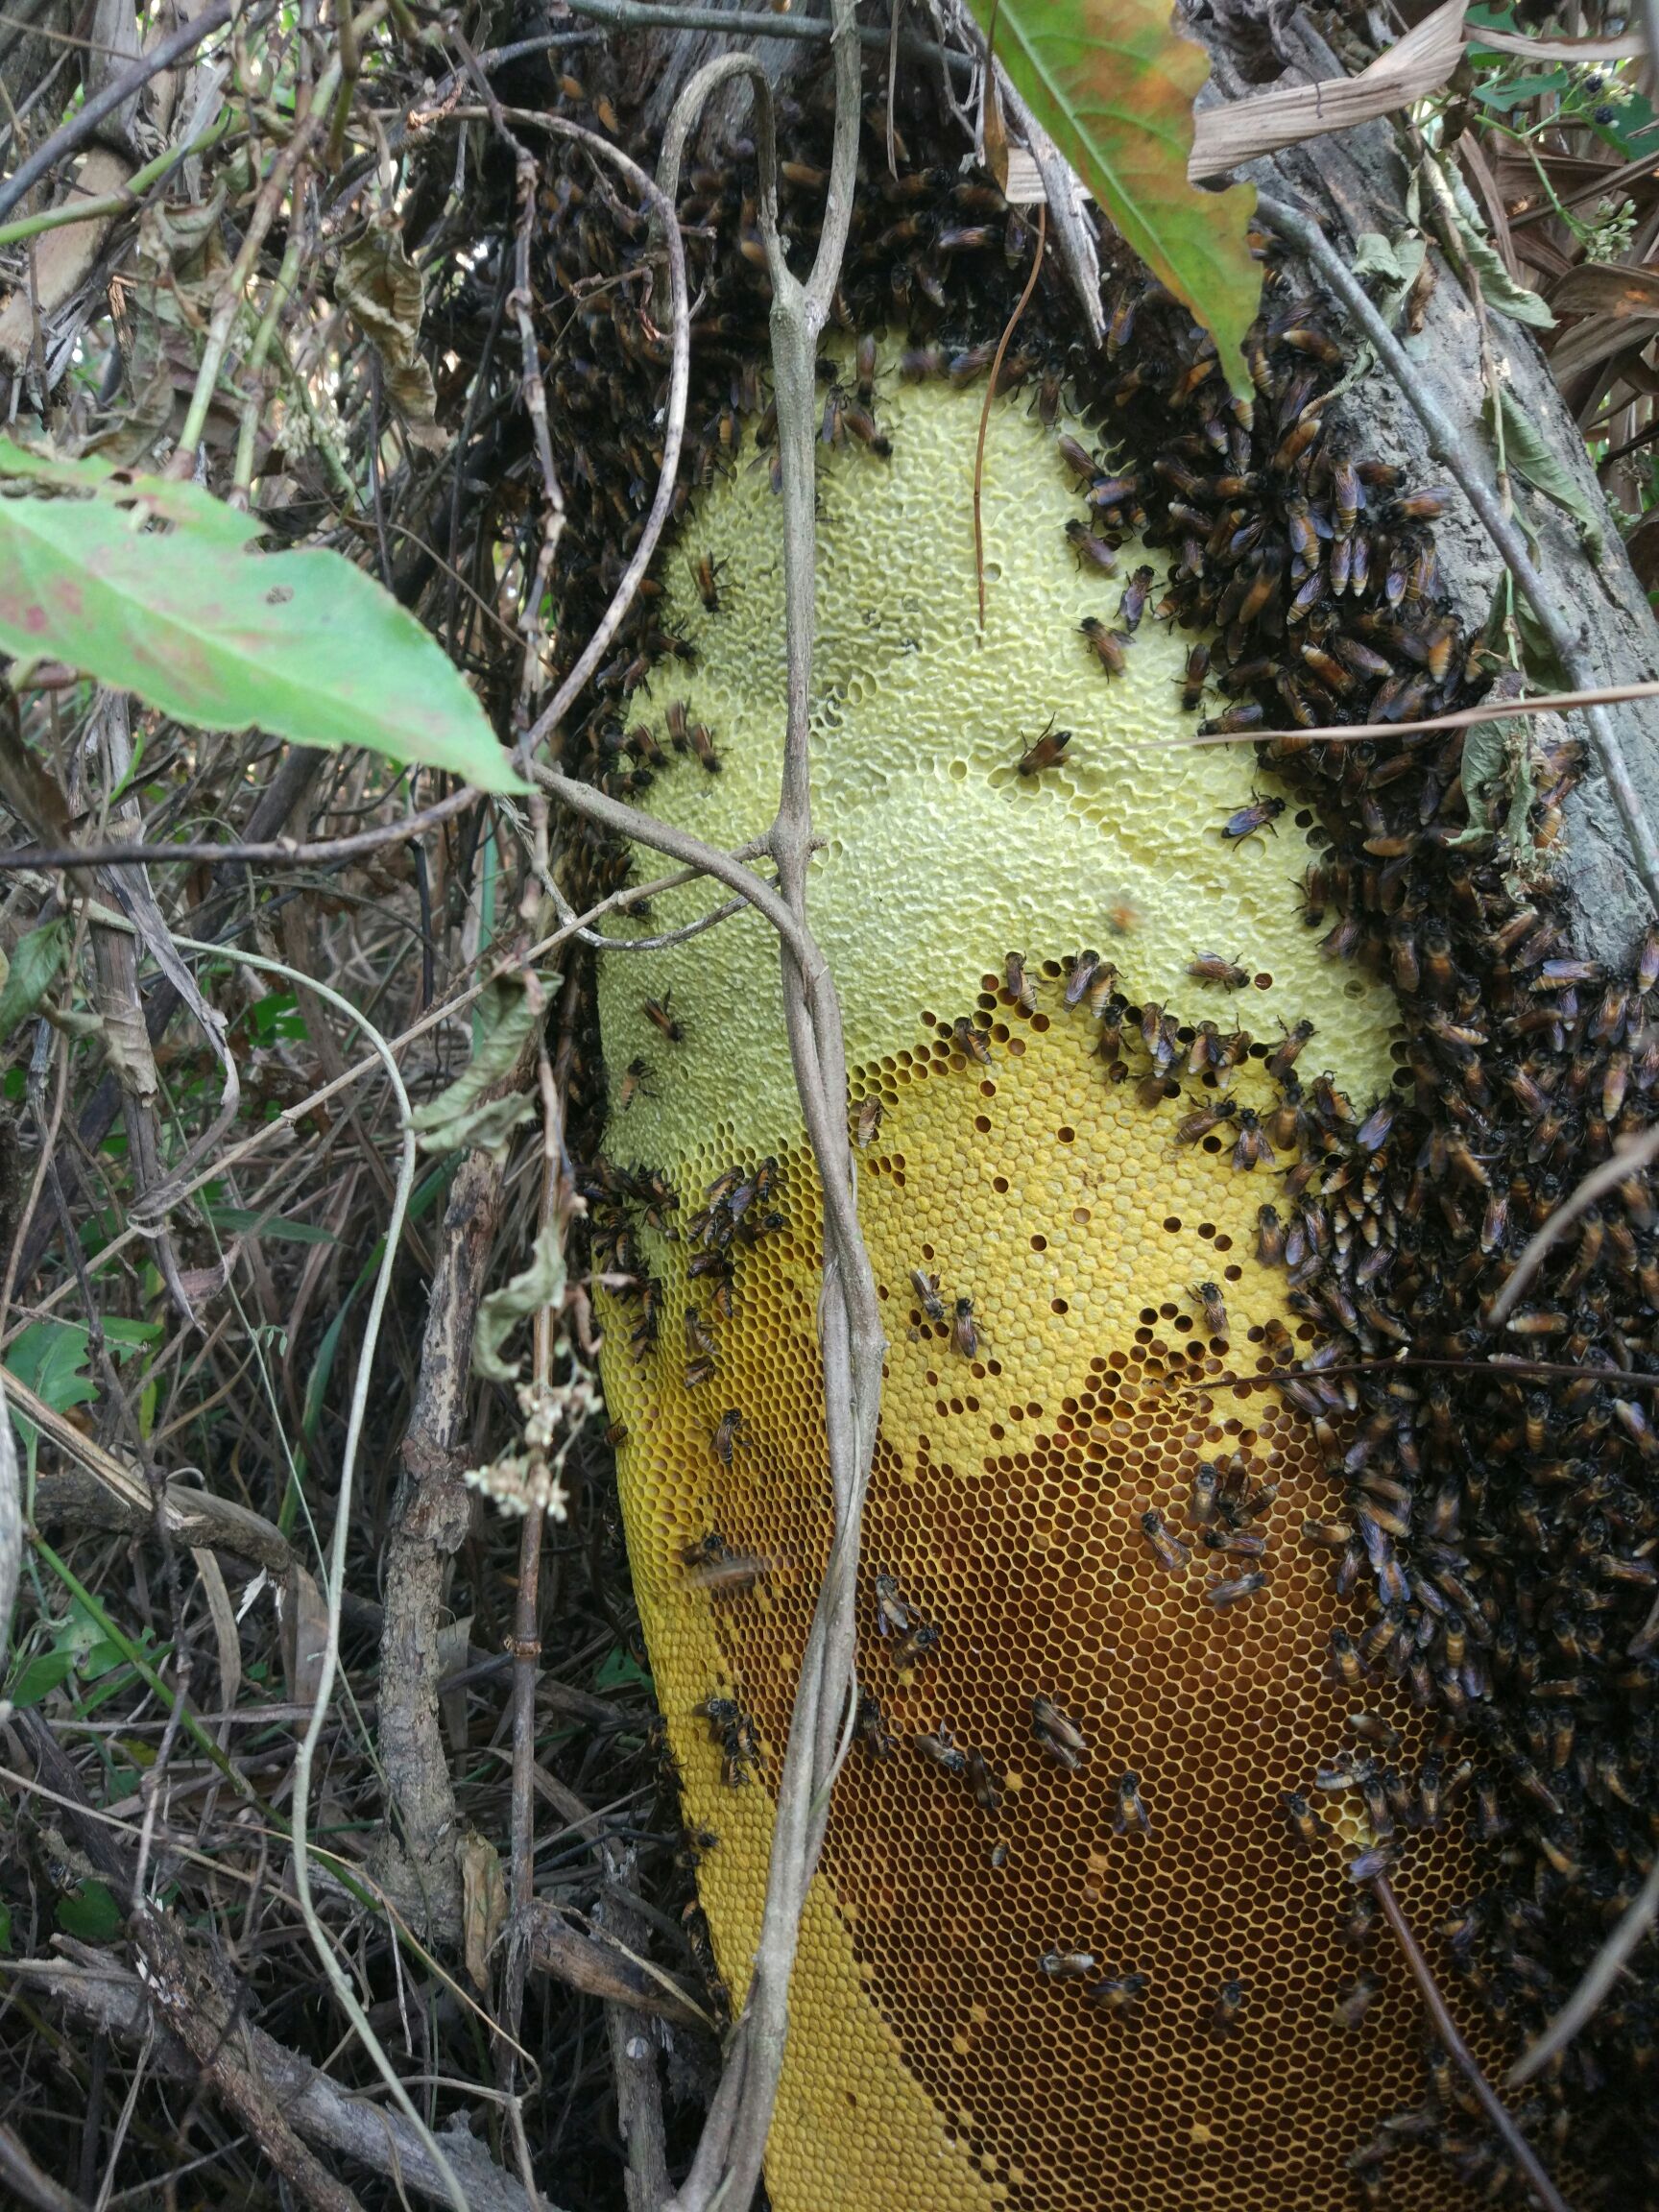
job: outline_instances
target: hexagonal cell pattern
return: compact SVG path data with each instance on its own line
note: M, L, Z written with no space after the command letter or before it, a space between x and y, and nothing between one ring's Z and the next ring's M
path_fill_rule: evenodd
M1356 2200L1346 2161L1386 2115L1424 2098L1419 2004L1387 1931L1359 1950L1343 1936L1354 1894L1344 1863L1370 1837L1359 1797L1316 1794L1314 1770L1357 1749L1348 1718L1360 1705L1397 1731L1403 1769L1423 1750L1426 1722L1383 1672L1351 1691L1333 1667L1332 1630L1364 1626L1302 1527L1341 1507L1306 1424L1262 1378L1307 1331L1255 1255L1258 1210L1278 1189L1266 1171L1237 1168L1228 1125L1188 1145L1173 1135L1191 1099L1149 1108L1101 1065L1087 1009L1062 1005L1063 962L1049 963L1029 1016L986 974L978 1010L991 1060L963 1056L948 1008L919 1009L913 1044L859 1070L853 1095L883 1107L860 1164L860 1204L889 1339L882 1417L865 1531L857 1666L891 1746L856 1743L834 1797L823 1869L862 1991L960 2163L935 2171L896 2152L887 2202L961 2205L969 2168L994 2199L1052 2212L1346 2207ZM685 1776L688 1818L721 1833L701 1876L723 1972L741 1990L764 1884L770 1799L830 1524L814 1320L819 1252L815 1175L802 1148L783 1156L733 1257L725 1315L687 1266L706 1247L691 1225L709 1189L743 1160L717 1130L704 1148L660 1165L679 1195L677 1240L641 1233L663 1311L656 1349L629 1358L629 1310L612 1309L605 1382L628 1434L620 1455L624 1509L660 1696ZM876 2124L847 2065L847 1988L802 1965L771 2184L782 2212L823 2212ZM1395 1887L1432 1960L1444 1964L1437 1923L1474 1886L1473 1847L1456 1814L1442 1831L1406 1836ZM1210 1551L1191 1490L1203 1461L1252 1497L1260 1555ZM1388 2160L1385 2202L1403 2212L1446 2212L1472 2200L1431 2152L1416 2147ZM753 1722L754 1782L737 1781L700 1703L726 1696ZM1088 1742L1071 1770L1032 1732L1032 1697L1050 1698ZM710 1592L685 1558L717 1552L767 1563L757 1578ZM915 1738L983 1758L982 1792L926 1754ZM1343 2025L1336 2008L1364 1974L1381 1984L1359 2026ZM1321 1828L1299 1841L1282 1800L1310 1794ZM1092 1991L1143 1974L1141 1998L1114 2013ZM1272 1103L1259 1059L1237 1077L1239 1102ZM1091 1958L1075 1980L1042 1971L1048 1953ZM789 2086L806 2081L815 2121L803 2141ZM1489 2067L1502 2059L1486 2024L1461 2024ZM1224 1606L1210 1594L1250 1572L1265 1582ZM972 1300L973 1346L957 1335L955 1301ZM1237 2018L1217 2020L1223 1985L1238 1983ZM893 1577L884 1634L876 1575Z

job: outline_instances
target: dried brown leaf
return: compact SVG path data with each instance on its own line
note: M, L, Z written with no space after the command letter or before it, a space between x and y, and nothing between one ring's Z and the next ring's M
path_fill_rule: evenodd
M464 1955L468 1975L480 1993L488 1988L490 1958L506 1919L507 1894L499 1855L492 1841L476 1831L469 1831L459 1853L462 1877Z
M1356 77L1317 81L1310 84L1277 87L1237 102L1210 107L1197 113L1188 175L1194 183L1228 172L1244 162L1306 140L1358 125L1409 104L1445 84L1461 55L1464 0L1448 0Z
M1602 263L1583 263L1571 270L1551 291L1551 303L1558 312L1606 315L1622 319L1659 316L1659 271Z
M327 1635L327 1609L319 1584L306 1569L297 1561L290 1564L282 1592L280 1647L287 1700L294 1705L310 1706L315 1702L322 1676Z

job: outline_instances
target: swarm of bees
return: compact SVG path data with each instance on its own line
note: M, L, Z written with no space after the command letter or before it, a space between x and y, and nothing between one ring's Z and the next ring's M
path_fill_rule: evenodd
M1273 739L1261 749L1266 787L1212 830L1247 868L1294 803L1317 816L1325 844L1304 878L1304 914L1326 958L1363 962L1391 980L1403 1010L1404 1081L1375 1112L1297 1067L1311 1031L1299 1022L1261 1061L1281 1105L1245 1107L1229 1091L1255 1041L1213 1021L1183 1046L1175 1017L1087 975L1070 1003L1089 1006L1104 1073L1155 1109L1193 1083L1177 1141L1219 1140L1236 1168L1266 1179L1258 1247L1314 1339L1275 1355L1345 1497L1340 1514L1303 1530L1367 1623L1332 1637L1331 1671L1356 1697L1389 1680L1431 1719L1417 1769L1353 1766L1376 1840L1351 1862L1362 1920L1365 1880L1455 1813L1503 1855L1460 1919L1455 1972L1516 2042L1541 2028L1642 1886L1659 1760L1659 1426L1647 1382L1659 1366L1659 1178L1638 1171L1575 1221L1505 1328L1487 1317L1523 1244L1591 1166L1652 1122L1659 1085L1659 932L1619 972L1579 957L1546 871L1581 762L1575 743L1537 741L1511 766L1491 821L1526 816L1529 872L1464 792L1462 732L1422 740ZM1262 312L1246 345L1254 396L1231 397L1211 342L1143 273L1118 277L1103 356L1073 351L1070 302L1046 275L998 373L1051 428L1082 506L1065 529L1080 592L1077 640L1108 679L1122 671L1147 618L1197 631L1177 696L1209 734L1408 721L1479 697L1491 667L1450 606L1433 541L1449 494L1363 457L1331 396L1343 372L1340 337L1322 300L1269 247ZM567 502L555 636L584 640L618 580L658 476L668 344L646 311L647 222L595 193L575 159L543 185L541 282L556 313L554 439ZM865 146L837 317L907 334L898 374L967 387L984 380L1030 257L1007 258L1014 219L947 147L915 148L891 178L878 129ZM750 165L692 166L681 192L694 293L693 403L677 511L736 462L745 421L774 448L760 370L767 320ZM1648 1947L1533 2095L1560 2148L1636 2199L1659 2186L1659 1963ZM624 798L719 756L683 713L660 740L628 704L656 667L685 663L695 644L662 629L661 580L650 577L571 722L565 764ZM640 1264L637 1222L676 1207L603 1163L585 1173L595 1268L623 1283L637 1358L659 1347L663 1292ZM1472 2185L1500 2187L1503 2158L1431 2064L1424 2113L1386 2123L1352 2168L1367 2193L1395 2149L1430 2140ZM742 1174L680 1230L714 1297L711 1335L731 1306L733 1257L769 1213ZM1230 1470L1194 1478L1191 1530L1231 1571L1211 1600L1228 1609L1263 1586L1251 1525L1229 1520ZM863 342L853 373L829 376L821 436L880 466L875 348ZM783 221L814 224L823 171L785 163ZM598 830L576 830L596 890L623 880L629 855ZM1034 1734L1062 1766L1087 1755L1075 1726L1048 1706ZM1233 990L1249 949L1195 952L1203 984ZM1286 1825L1308 1849L1334 1847L1306 1791ZM1235 1981L1215 1997L1212 2032L1230 2035L1247 2000ZM713 565L695 579L704 620L721 620L726 587ZM965 1020L953 1041L972 1070L987 1064L990 1044ZM969 1751L936 1730L934 1765L965 1779ZM1066 754L1053 731L1025 746L1036 777ZM685 1022L664 998L657 1081ZM1158 555L1118 583L1131 537ZM784 130L799 140L814 126L785 102ZM1007 987L1019 1003L1031 973L1016 955ZM859 1109L860 1144L880 1127L875 1104ZM642 1063L622 1079L631 1099L652 1077ZM1101 454L1060 423L1096 425ZM956 1347L978 1345L970 1304Z
M723 1782L731 1789L749 1786L760 1762L759 1737L754 1721L733 1697L712 1693L693 1710L707 1720L710 1740L721 1749Z

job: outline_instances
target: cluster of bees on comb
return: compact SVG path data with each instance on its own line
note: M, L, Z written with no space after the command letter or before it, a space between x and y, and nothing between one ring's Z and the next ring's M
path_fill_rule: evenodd
M1280 1105L1262 1116L1213 1095L1182 1103L1182 1137L1280 1179L1261 1216L1261 1257L1283 1265L1303 1337L1271 1346L1346 1498L1316 1530L1338 1586L1371 1608L1362 1635L1334 1638L1330 1665L1357 1695L1386 1676L1433 1720L1422 1767L1401 1774L1381 1743L1311 1784L1361 1794L1382 1867L1407 1834L1466 1817L1481 1846L1478 1890L1436 1936L1459 1979L1517 2047L1557 2010L1652 1864L1659 1815L1659 1422L1647 1379L1659 1371L1659 1181L1636 1172L1576 1220L1504 1329L1486 1318L1525 1241L1621 1139L1651 1124L1659 1074L1659 935L1621 973L1576 956L1548 870L1578 760L1572 745L1514 750L1501 792L1465 790L1462 732L1332 742L1305 733L1268 741L1262 755L1316 817L1323 852L1305 878L1306 918L1329 959L1362 963L1393 984L1406 1060L1392 1097L1355 1103L1282 1048L1266 1064ZM1247 349L1254 396L1231 397L1211 342L1159 286L1120 261L1104 278L1111 335L1098 353L1082 345L1061 276L1045 272L999 373L1054 432L1086 508L1068 533L1081 568L1106 594L1080 639L1109 681L1148 618L1197 630L1180 699L1216 733L1404 721L1482 695L1499 664L1452 609L1436 569L1433 526L1445 495L1407 485L1340 428L1341 333L1329 311L1268 249L1262 309ZM541 301L554 381L553 435L568 509L556 586L560 638L588 637L640 534L658 473L670 347L647 310L648 228L561 152L543 180ZM879 327L905 344L903 373L981 387L1030 265L1033 232L941 132L900 106L899 176L887 173L885 103L869 108L836 323L853 338ZM686 174L681 203L695 300L690 425L676 511L733 465L746 422L765 423L768 289L757 233L754 150L741 144ZM1520 2116L1546 2153L1572 2162L1584 2202L1659 2199L1659 1968L1639 1953L1588 2028L1527 2089ZM695 646L663 631L654 575L570 725L565 766L628 797L677 763L631 715L631 695ZM595 1263L637 1281L637 1350L656 1344L658 1300L628 1251L630 1214L674 1198L597 1158L603 1084L589 1084L588 1196ZM1450 2079L1432 2084L1421 2122L1466 2179L1499 2193L1512 2177ZM830 380L822 435L882 461L878 400L862 353L853 390ZM783 224L798 263L816 244L826 169L800 156L783 165ZM626 879L629 854L597 830L572 827L575 858L596 892ZM827 86L780 102L784 143L828 148ZM703 1246L716 1296L744 1230L722 1196ZM1165 1111L1192 1069L1158 1064L1164 1015L1157 1008L1142 1103ZM602 121L599 89L564 79L551 102L582 122ZM1284 802L1268 797L1224 825L1235 840L1271 830ZM1115 574L1129 535L1166 558L1164 575ZM1067 741L1048 730L1019 764L1041 776ZM709 1712L737 1768L754 1746ZM1385 2202L1382 2151L1358 2179ZM1285 1807L1292 1830L1320 1819L1306 1796ZM1096 427L1093 445L1059 428L1061 415ZM685 746L710 770L717 732ZM1129 1049L1147 1011L1124 1006Z
M681 1199L660 1169L647 1166L620 1167L597 1152L578 1174L578 1188L589 1208L589 1247L594 1267L604 1273L608 1286L634 1317L630 1334L630 1352L637 1361L655 1350L660 1340L663 1295L661 1283L643 1263L635 1221L675 1240L681 1233L675 1221ZM730 1320L734 1310L737 1255L785 1227L785 1215L770 1201L778 1186L779 1166L770 1157L750 1168L740 1163L722 1172L705 1192L705 1205L685 1218L685 1237L698 1246L686 1264L689 1278L708 1282L714 1317ZM713 1378L719 1354L709 1317L692 1304L683 1311L686 1388L694 1388ZM716 1455L728 1465L742 1430L736 1412L723 1418L715 1442Z

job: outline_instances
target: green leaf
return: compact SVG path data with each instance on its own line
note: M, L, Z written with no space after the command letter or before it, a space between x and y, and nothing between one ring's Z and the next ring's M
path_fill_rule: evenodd
M516 1382L520 1364L502 1360L500 1347L517 1323L540 1310L563 1303L566 1278L565 1262L556 1226L549 1225L539 1232L529 1268L482 1300L476 1319L472 1354L473 1372L483 1379L504 1382Z
M558 980L543 978L541 991L534 994L516 981L502 979L488 985L475 1009L475 1047L466 1071L445 1091L414 1111L411 1119L426 1150L494 1149L504 1146L513 1129L535 1112L534 1100L523 1094L491 1098L485 1094L514 1070L523 1046L545 1012L546 994Z
M994 23L997 52L1020 94L1134 252L1214 337L1228 381L1240 396L1250 391L1238 348L1260 303L1262 266L1251 258L1245 234L1256 205L1254 187L1237 186L1219 194L1197 189L1187 179L1192 137L1192 101L1210 72L1206 55L1172 29L1169 0L970 0L982 30Z
M0 1953L10 1956L12 1950L12 1912L10 1906L0 1902Z
M265 1239L313 1245L330 1245L339 1241L335 1234L314 1225L288 1221L271 1213L224 1205L207 1205L203 1210L215 1227L233 1233L255 1233Z
M12 1705L19 1710L36 1706L71 1672L75 1663L75 1654L72 1650L59 1649L36 1655L22 1667L6 1695Z
M1554 328L1556 319L1551 306L1535 292L1513 278L1493 245L1469 222L1461 207L1456 207L1456 226L1460 243L1479 281L1481 295L1486 304L1517 322L1541 329Z
M1602 534L1597 514L1561 458L1545 440L1507 384L1499 384L1504 458L1508 470L1569 513L1580 526L1587 552L1599 561L1602 547ZM1481 410L1489 432L1495 424L1490 393Z
M26 1327L7 1350L6 1368L54 1410L61 1412L93 1400L96 1392L88 1371L89 1335L85 1325L44 1318ZM160 1324L110 1316L103 1321L104 1337L115 1360L153 1341L162 1333Z
M182 721L211 730L241 731L255 725L298 743L324 748L365 746L398 763L416 762L449 771L484 790L506 793L524 788L468 685L432 638L379 585L338 553L319 548L265 554L249 550L261 526L195 486L124 472L100 460L59 461L0 442L0 647L18 655L54 656Z
M8 1349L7 1369L55 1411L63 1412L94 1399L95 1391L86 1369L88 1347L86 1327L44 1318L27 1326Z
M112 1893L103 1882L89 1879L82 1883L75 1893L59 1898L56 1909L57 1926L65 1933L88 1942L109 1942L118 1935L123 1924L123 1914Z
M652 1677L623 1646L615 1646L594 1672L594 1688L602 1692L639 1688L651 1689Z
M0 1041L4 1041L23 1022L35 1013L61 968L70 944L70 923L68 917L60 917L27 932L14 948L0 994Z

